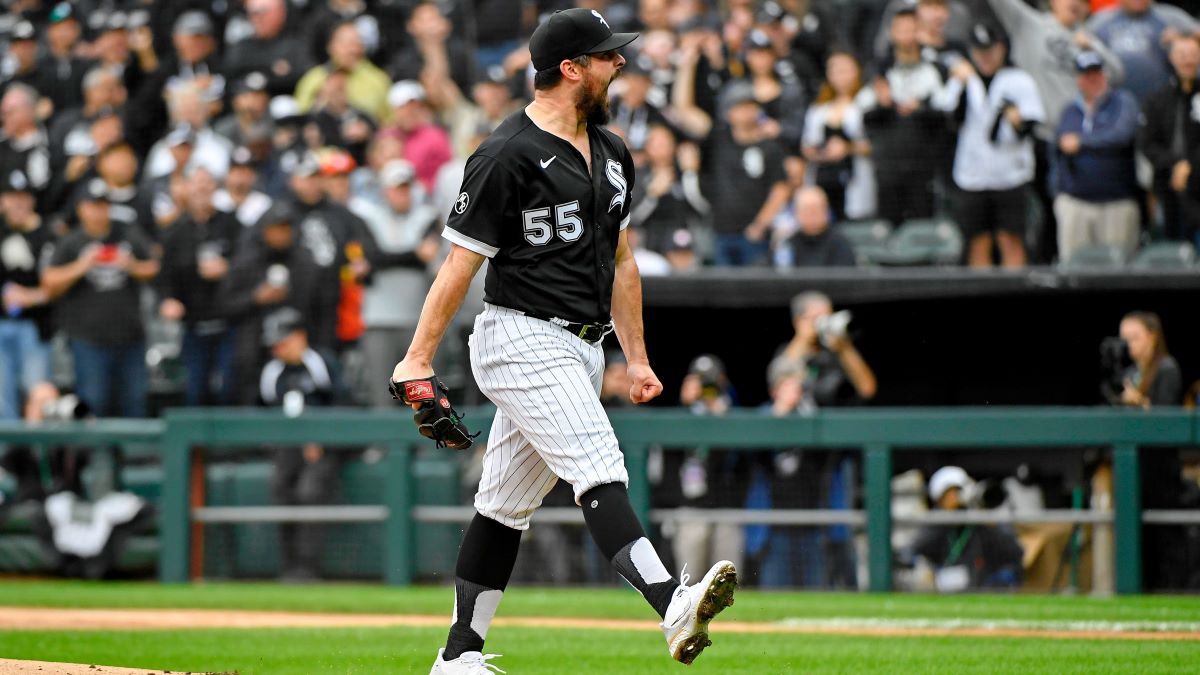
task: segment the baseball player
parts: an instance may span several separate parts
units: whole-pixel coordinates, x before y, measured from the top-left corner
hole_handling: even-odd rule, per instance
[[[462,187],[442,234],[453,246],[426,299],[413,340],[404,359],[395,367],[391,385],[396,397],[415,408],[422,433],[452,447],[469,447],[470,439],[432,372],[433,355],[473,276],[488,259],[484,309],[475,321],[470,347],[472,368],[481,390],[497,407],[474,504],[477,513],[465,531],[456,567],[454,618],[445,647],[439,651],[431,673],[491,673],[482,646],[514,565],[521,536],[543,497],[560,478],[570,483],[594,541],[616,569],[658,612],[672,658],[688,664],[708,645],[708,622],[733,601],[737,570],[728,560],[716,563],[696,585],[675,579],[665,568],[633,512],[626,492],[628,479],[619,445],[598,398],[604,366],[601,341],[614,330],[627,359],[633,403],[648,402],[663,390],[649,363],[643,340],[640,278],[626,235],[634,170],[631,154],[619,138],[600,126],[608,121],[607,89],[626,61],[617,51],[638,37],[635,33],[613,33],[601,13],[578,8],[557,12],[533,32],[529,45],[536,73],[534,102],[505,120],[467,161]]]

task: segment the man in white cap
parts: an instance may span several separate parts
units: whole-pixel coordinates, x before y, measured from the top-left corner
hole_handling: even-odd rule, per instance
[[[1022,566],[1023,550],[1012,533],[996,527],[971,525],[929,525],[920,530],[913,545],[913,552],[935,566],[935,585],[940,592],[958,592],[969,588],[1010,587],[1019,583]],[[938,511],[965,511],[969,500],[968,494],[975,484],[965,470],[957,466],[944,466],[930,477],[928,486],[929,496]]]

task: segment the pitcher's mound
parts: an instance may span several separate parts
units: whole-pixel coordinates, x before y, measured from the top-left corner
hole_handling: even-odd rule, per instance
[[[184,675],[184,671],[146,670],[96,665],[20,660],[0,659],[0,673],[15,675],[162,675],[167,672],[176,675]],[[205,675],[199,672],[195,672],[190,675]]]

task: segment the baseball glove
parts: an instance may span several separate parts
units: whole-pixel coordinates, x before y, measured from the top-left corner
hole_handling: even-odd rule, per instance
[[[435,441],[438,447],[448,447],[461,450],[471,448],[474,439],[479,433],[471,434],[463,423],[462,418],[452,406],[448,398],[449,390],[434,374],[426,378],[412,379],[399,382],[389,379],[389,388],[393,398],[409,405],[416,404],[420,406],[414,414],[414,420],[420,434]]]

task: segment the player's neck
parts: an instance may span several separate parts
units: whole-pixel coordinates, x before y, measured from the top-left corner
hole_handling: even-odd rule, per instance
[[[558,96],[539,93],[535,94],[535,99],[525,109],[526,113],[535,124],[544,131],[568,141],[574,144],[580,137],[586,137],[587,131],[586,121],[581,119],[573,100]]]

